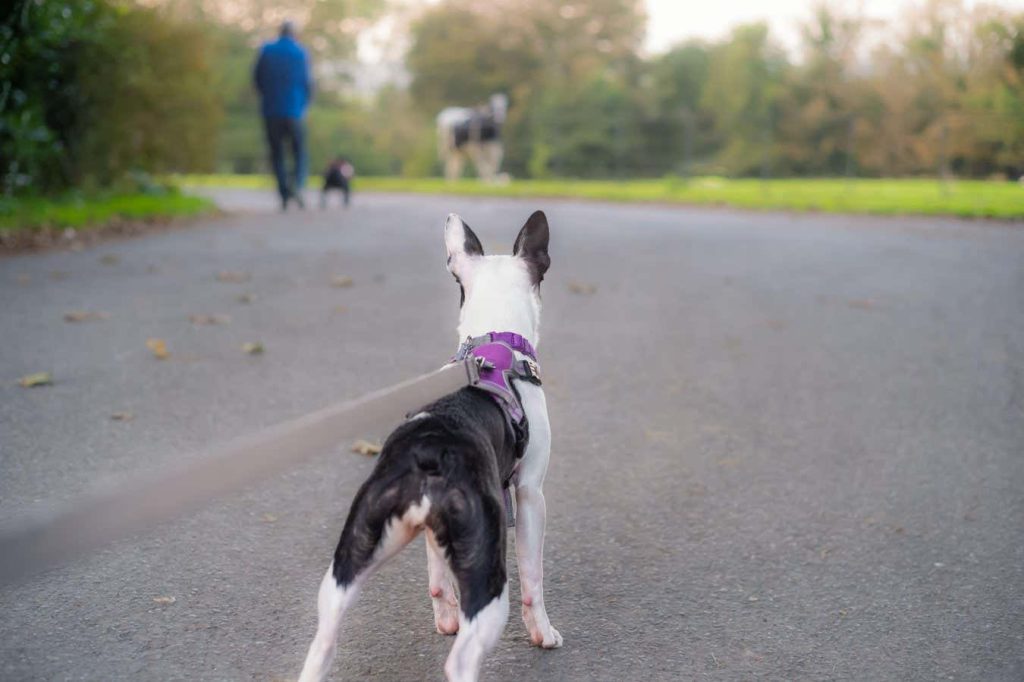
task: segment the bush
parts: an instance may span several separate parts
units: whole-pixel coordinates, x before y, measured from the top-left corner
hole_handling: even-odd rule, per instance
[[[0,19],[0,160],[0,183],[5,194],[52,192],[83,183],[108,186],[129,171],[205,170],[213,166],[215,132],[221,111],[212,74],[210,41],[198,26],[169,20],[155,11],[98,0],[16,0]]]

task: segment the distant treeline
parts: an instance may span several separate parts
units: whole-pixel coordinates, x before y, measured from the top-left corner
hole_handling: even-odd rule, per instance
[[[1018,176],[1024,169],[1024,17],[987,4],[968,11],[960,0],[929,0],[917,5],[898,23],[884,27],[823,2],[811,11],[794,56],[781,49],[764,23],[740,26],[721,42],[688,42],[652,59],[638,56],[645,25],[641,3],[634,0],[591,0],[557,3],[540,0],[449,0],[432,7],[413,27],[413,40],[407,62],[412,75],[411,95],[415,107],[431,111],[449,103],[473,103],[500,89],[511,96],[507,167],[514,175],[620,176],[709,173],[737,176],[844,175],[883,176],[954,174],[973,177]]]
[[[443,106],[479,104],[496,91],[510,96],[505,169],[516,177],[624,177],[705,174],[736,176],[909,176],[1018,177],[1024,170],[1024,14],[985,4],[968,10],[961,0],[923,0],[898,22],[886,26],[822,3],[810,14],[795,51],[784,50],[763,23],[740,26],[718,42],[692,41],[650,58],[641,53],[646,18],[640,0],[442,0],[399,15],[409,30],[408,87],[388,86],[369,97],[352,93],[347,76],[357,35],[388,7],[370,0],[237,0],[229,4],[194,0],[147,0],[144,7],[128,0],[17,0],[0,14],[0,180],[6,193],[114,182],[135,170],[260,172],[266,169],[264,141],[250,75],[256,48],[285,16],[296,19],[312,52],[318,81],[318,95],[308,115],[313,170],[339,152],[351,157],[361,174],[423,176],[439,173],[433,118]]]

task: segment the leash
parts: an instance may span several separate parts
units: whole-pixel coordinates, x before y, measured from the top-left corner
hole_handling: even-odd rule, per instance
[[[236,439],[183,466],[171,467],[155,475],[147,475],[110,489],[94,492],[46,518],[26,521],[19,528],[0,534],[0,586],[14,583],[187,512],[195,510],[221,496],[282,471],[332,447],[358,431],[395,421],[403,415],[464,387],[479,384],[478,363],[471,358],[449,364],[439,370],[282,423],[251,436]]]

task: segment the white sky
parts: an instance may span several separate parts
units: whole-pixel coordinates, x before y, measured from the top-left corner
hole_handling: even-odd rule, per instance
[[[769,23],[773,37],[792,51],[798,44],[798,25],[811,17],[813,8],[818,0],[646,0],[648,18],[645,48],[648,53],[661,53],[676,43],[692,38],[715,40],[723,38],[735,25],[763,20]],[[401,60],[407,46],[408,21],[422,6],[436,4],[439,0],[392,0],[393,10],[360,35],[358,41],[358,59],[360,63],[353,74],[356,79],[355,90],[362,92],[373,92],[385,83],[404,83],[408,78]],[[846,10],[861,8],[870,19],[895,20],[910,6],[920,6],[928,0],[824,0],[831,6]],[[1024,12],[1024,0],[987,0],[986,4]],[[979,0],[963,0],[968,7],[979,4]]]
[[[646,47],[651,52],[663,51],[675,43],[690,38],[716,39],[726,35],[734,25],[761,20],[768,21],[774,35],[790,48],[795,44],[798,24],[810,17],[815,0],[707,0],[703,1],[685,0],[646,0],[648,15]],[[899,16],[908,3],[900,0],[843,0],[829,3],[845,9],[861,7],[869,17],[890,21]],[[988,4],[1024,11],[1024,0],[992,0]],[[978,3],[974,0],[967,0],[968,7]],[[922,5],[924,0],[917,0],[913,5]]]

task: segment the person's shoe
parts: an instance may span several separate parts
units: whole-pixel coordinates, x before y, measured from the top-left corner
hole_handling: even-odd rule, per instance
[[[305,210],[306,207],[301,191],[294,194],[293,193],[293,197],[297,204],[300,210]]]

